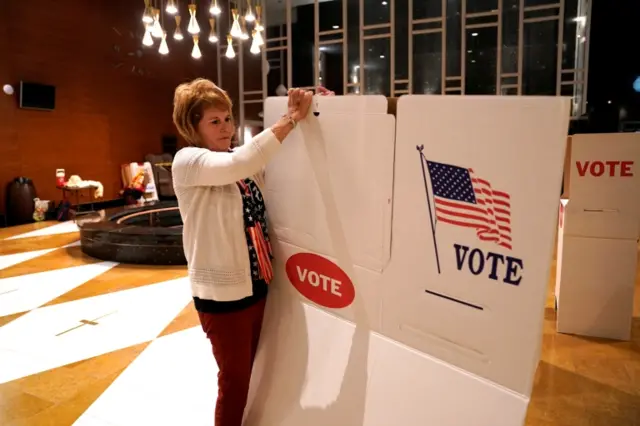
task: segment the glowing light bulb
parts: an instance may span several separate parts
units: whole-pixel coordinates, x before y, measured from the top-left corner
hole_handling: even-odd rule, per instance
[[[198,43],[199,43],[199,37],[196,35],[193,36],[194,45],[192,50],[191,55],[194,59],[200,59],[202,56]]]
[[[142,19],[143,23],[148,24],[152,23],[153,21],[153,9],[150,4],[150,0],[145,0],[144,3],[145,3],[145,7]]]
[[[143,23],[148,24],[152,23],[153,22],[153,18],[149,12],[147,11],[145,11],[145,12],[142,19]]]
[[[163,29],[160,22],[160,14],[159,10],[155,9],[155,14],[151,35],[156,38],[162,38],[164,33]]]
[[[252,11],[251,6],[249,3],[247,13],[245,14],[244,19],[247,22],[253,22],[257,19],[256,18]]]
[[[225,54],[225,56],[230,59],[236,58],[235,57],[236,55],[232,45],[232,37],[230,34],[227,36],[227,40],[228,44]]]
[[[240,38],[242,35],[242,30],[239,23],[238,18],[238,10],[236,9],[232,9],[233,21],[230,32],[230,35],[235,38]]]
[[[147,26],[143,37],[142,42],[144,46],[152,46],[154,42],[152,37],[151,34],[150,26]]]
[[[256,30],[253,31],[253,42],[258,44],[258,46],[260,46],[264,45],[264,40],[261,34],[261,32],[256,29]]]
[[[164,32],[163,35],[162,41],[161,41],[158,52],[163,55],[167,55],[169,52],[168,43],[167,45],[166,36],[166,32]]]
[[[255,30],[253,30],[252,34],[253,38],[252,43],[250,49],[250,53],[255,54],[259,54],[260,52],[260,44],[258,44],[258,38],[255,36],[261,34]]]
[[[176,16],[175,18],[176,24],[176,29],[173,36],[175,40],[179,41],[184,39],[182,38],[184,38],[180,28],[181,18],[180,16]]]
[[[200,30],[200,28],[196,18],[196,12],[197,8],[195,4],[189,4],[190,20],[188,26],[188,32],[193,35],[198,34],[199,34]]]
[[[166,9],[165,9],[167,13],[174,15],[178,12],[178,9],[175,0],[168,0],[167,4]]]
[[[209,40],[211,43],[215,43],[218,42],[218,38],[215,29],[215,19],[213,18],[209,19],[211,30],[209,36]]]
[[[214,0],[209,10],[210,13],[215,16],[220,15],[221,11],[220,7],[218,5],[217,0]]]

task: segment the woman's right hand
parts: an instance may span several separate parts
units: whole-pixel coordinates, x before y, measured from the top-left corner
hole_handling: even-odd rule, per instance
[[[313,97],[313,92],[295,88],[288,91],[288,116],[296,122],[298,122],[306,118],[312,103]]]

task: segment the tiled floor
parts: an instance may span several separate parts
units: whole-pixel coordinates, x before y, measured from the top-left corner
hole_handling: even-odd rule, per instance
[[[211,425],[215,384],[193,378],[200,376],[214,377],[216,369],[208,344],[198,326],[197,317],[191,303],[185,268],[179,267],[148,267],[101,262],[83,255],[78,244],[78,233],[73,224],[42,223],[37,225],[0,229],[0,426],[53,425],[110,426],[159,424],[176,425]],[[640,426],[640,317],[634,323],[634,341],[614,342],[556,334],[554,330],[553,288],[550,280],[542,354],[527,422],[527,426]],[[636,291],[635,314],[640,316],[640,291]],[[171,366],[158,370],[157,365]]]

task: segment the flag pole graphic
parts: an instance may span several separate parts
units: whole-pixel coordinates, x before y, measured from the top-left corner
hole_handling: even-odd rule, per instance
[[[415,147],[420,154],[420,160],[422,171],[429,212],[430,222],[432,233],[435,254],[438,272],[440,275],[441,271],[440,266],[438,249],[437,245],[435,228],[434,223],[434,218],[432,213],[429,193],[426,175],[425,165],[424,164],[426,160],[423,153],[424,145],[420,145]]]

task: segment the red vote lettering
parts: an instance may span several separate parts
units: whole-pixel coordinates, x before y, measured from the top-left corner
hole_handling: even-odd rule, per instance
[[[621,176],[626,177],[631,177],[633,176],[633,172],[631,170],[631,166],[635,163],[632,161],[622,161],[621,164]]]
[[[349,306],[355,298],[355,289],[349,277],[340,267],[324,257],[310,253],[297,253],[288,259],[285,267],[287,276],[294,287],[305,297],[316,304],[329,308],[339,309]]]
[[[584,161],[586,162],[577,161],[576,165],[578,173],[581,177],[586,175],[588,170],[590,175],[597,177],[604,175],[606,173],[611,177],[618,175],[622,177],[632,177],[633,175],[632,169],[633,161]]]

